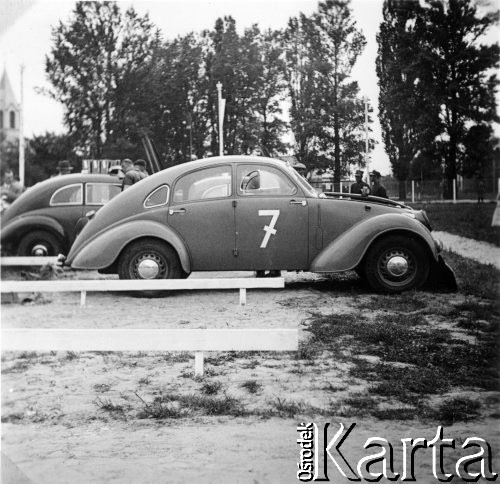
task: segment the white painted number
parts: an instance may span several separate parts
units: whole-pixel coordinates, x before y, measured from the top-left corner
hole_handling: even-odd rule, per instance
[[[269,225],[265,225],[263,229],[266,232],[263,240],[259,248],[266,248],[268,243],[271,236],[276,234],[278,231],[274,228],[277,222],[278,218],[280,214],[280,210],[259,210],[259,216],[270,216],[272,217],[271,221]]]

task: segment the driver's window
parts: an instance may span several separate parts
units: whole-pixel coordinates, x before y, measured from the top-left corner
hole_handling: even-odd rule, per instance
[[[266,195],[290,196],[296,193],[297,189],[292,181],[277,169],[269,166],[255,166],[244,165],[237,168],[238,185],[238,193],[245,196]]]
[[[180,202],[227,197],[231,195],[231,166],[219,166],[189,173],[177,181],[174,188],[173,202]]]

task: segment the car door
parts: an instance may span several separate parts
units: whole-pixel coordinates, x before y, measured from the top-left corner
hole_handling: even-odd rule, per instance
[[[71,243],[73,239],[75,227],[78,221],[83,215],[83,183],[73,183],[75,184],[66,185],[56,190],[52,195],[49,202],[50,210],[50,216],[59,222],[63,228],[68,241]]]
[[[301,189],[285,172],[271,165],[246,164],[237,166],[236,173],[237,193],[235,211],[237,257],[237,267],[241,270],[306,269],[308,265],[308,202]]]
[[[235,235],[234,230],[234,214],[232,186],[232,168],[230,164],[224,164],[189,172],[178,179],[174,184],[170,204],[168,208],[168,223],[183,239],[190,254],[193,271],[214,270],[234,270]]]

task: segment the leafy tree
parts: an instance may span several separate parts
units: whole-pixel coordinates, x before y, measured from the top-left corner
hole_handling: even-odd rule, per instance
[[[364,103],[359,97],[359,87],[350,77],[352,69],[366,42],[353,19],[348,0],[327,0],[319,4],[318,11],[308,18],[303,14],[298,18],[291,19],[284,36],[287,59],[287,77],[290,91],[292,127],[298,147],[299,159],[310,168],[330,166],[333,158],[334,181],[339,182],[342,174],[348,172],[350,163],[365,164],[360,154],[364,149],[363,125],[364,121]]]
[[[71,133],[91,157],[101,157],[104,145],[109,138],[116,109],[116,93],[120,88],[120,83],[129,81],[131,72],[145,65],[151,58],[153,52],[159,41],[159,36],[147,16],[141,17],[131,8],[123,14],[115,2],[77,2],[71,22],[66,25],[61,22],[52,30],[53,46],[50,53],[46,58],[46,73],[54,88],[52,92],[53,97],[63,103],[66,109],[65,120]]]
[[[28,147],[26,157],[26,186],[30,186],[51,176],[57,174],[57,166],[60,160],[68,160],[77,172],[81,166],[81,158],[75,153],[73,140],[71,136],[66,134],[57,135],[57,134],[46,132],[46,134],[35,136],[27,142]]]
[[[444,198],[450,198],[452,191],[452,180],[455,179],[466,151],[466,141],[469,131],[480,125],[486,126],[493,121],[499,121],[496,111],[495,92],[498,81],[495,72],[499,67],[500,51],[498,44],[484,45],[480,43],[480,38],[492,27],[498,24],[498,11],[479,15],[476,4],[468,0],[450,0],[445,3],[433,0],[425,11],[426,25],[422,35],[425,46],[425,54],[430,58],[432,67],[432,80],[428,87],[440,108],[439,116],[444,147],[443,155],[444,163]]]
[[[415,173],[427,165],[425,152],[439,132],[438,119],[438,107],[434,98],[429,96],[426,88],[431,82],[431,66],[423,53],[420,39],[425,25],[422,17],[423,12],[418,0],[385,0],[383,8],[383,21],[377,36],[378,46],[378,55],[376,61],[376,68],[380,86],[379,103],[379,114],[384,142],[394,175],[399,181],[399,199],[406,199],[406,186],[405,181],[409,178],[413,164]]]
[[[478,16],[476,5],[468,0],[458,0],[418,2],[414,0],[385,0],[384,5],[384,19],[378,36],[379,50],[377,62],[380,90],[379,100],[384,140],[395,175],[402,183],[413,172],[427,170],[431,173],[441,170],[444,179],[443,196],[448,199],[452,194],[452,181],[462,169],[471,172],[467,167],[473,156],[472,139],[479,134],[486,141],[489,123],[497,120],[494,93],[498,81],[494,72],[500,60],[498,44],[486,46],[479,43],[482,35],[498,21],[498,12]],[[404,197],[404,185],[400,184],[400,197]],[[492,146],[486,142],[483,147]]]

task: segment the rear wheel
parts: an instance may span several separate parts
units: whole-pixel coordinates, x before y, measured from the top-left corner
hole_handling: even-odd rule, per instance
[[[157,240],[140,240],[129,245],[125,250],[121,256],[118,265],[118,272],[120,279],[168,279],[185,278],[186,274],[182,269],[179,259],[175,251],[167,245]]]
[[[31,232],[25,235],[21,240],[19,244],[18,251],[18,256],[41,256],[45,257],[50,256],[56,256],[62,252],[62,245],[59,239],[48,231],[38,230],[37,231]]]
[[[430,266],[428,254],[422,244],[415,240],[401,235],[392,235],[375,242],[366,255],[365,273],[366,279],[374,290],[382,292],[396,293],[418,288],[427,280]]]

